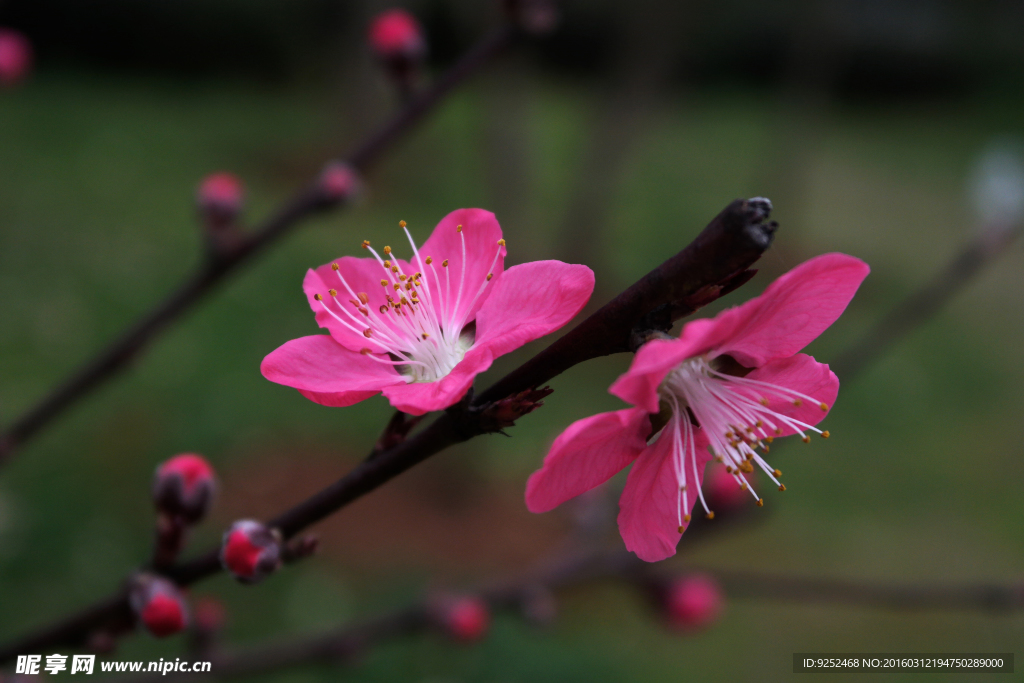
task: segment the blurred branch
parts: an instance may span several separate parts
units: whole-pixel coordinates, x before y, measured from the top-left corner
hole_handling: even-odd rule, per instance
[[[771,208],[769,200],[758,198],[732,202],[687,246],[519,368],[503,378],[473,401],[470,397],[447,410],[422,431],[360,463],[344,477],[267,523],[288,539],[441,450],[484,433],[496,431],[491,406],[505,397],[515,397],[537,387],[574,365],[604,355],[630,350],[630,342],[649,313],[660,307],[679,312],[689,309],[677,303],[699,299],[701,304],[711,302],[724,283],[735,283],[771,244],[777,224],[768,220]],[[79,646],[94,632],[110,628],[127,609],[124,591],[78,614],[0,649],[0,664],[21,653],[45,650],[60,645]],[[222,571],[216,547],[192,561],[170,567],[165,574],[182,587]],[[526,395],[530,402],[537,396]]]
[[[987,612],[1010,612],[1024,609],[1024,584],[959,584],[926,586],[788,576],[755,572],[686,567],[685,572],[698,571],[716,578],[728,596],[766,600],[842,604],[899,610],[975,610]],[[424,598],[406,607],[311,637],[276,643],[268,643],[231,653],[211,654],[212,673],[207,680],[268,673],[293,666],[323,663],[340,665],[356,661],[373,646],[428,630],[435,626],[431,615],[429,599]],[[524,612],[529,600],[540,591],[552,591],[600,580],[619,579],[645,586],[669,579],[662,568],[639,560],[627,551],[590,550],[573,552],[551,560],[518,578],[503,582],[492,582],[464,595],[475,596],[494,610],[503,609]],[[166,677],[157,674],[138,677],[135,681],[178,680],[197,680],[195,674]]]
[[[328,194],[317,180],[299,191],[232,250],[212,253],[178,288],[134,325],[85,363],[51,393],[25,413],[0,435],[0,464],[4,463],[15,450],[74,404],[127,366],[155,337],[188,311],[225,278],[311,215],[338,205],[342,198]],[[396,140],[432,111],[444,97],[510,44],[521,33],[513,24],[507,23],[483,39],[431,87],[411,100],[397,115],[357,146],[348,158],[348,165],[361,172],[368,170]]]
[[[961,249],[948,264],[921,288],[907,297],[878,322],[862,339],[840,355],[830,366],[838,376],[846,378],[860,373],[863,369],[883,355],[895,344],[916,328],[930,319],[992,262],[1024,231],[1024,223],[1012,226],[990,226],[980,231],[977,237]]]

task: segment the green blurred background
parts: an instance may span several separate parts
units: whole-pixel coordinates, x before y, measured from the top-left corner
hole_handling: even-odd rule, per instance
[[[845,316],[808,350],[827,363],[944,263],[980,228],[969,181],[983,149],[1024,132],[1024,12],[1019,2],[724,2],[567,2],[560,31],[503,57],[452,97],[374,170],[358,206],[311,221],[209,297],[128,370],[20,451],[0,475],[0,639],[6,640],[108,593],[148,554],[153,518],[148,492],[154,466],[179,451],[201,452],[219,468],[222,493],[190,549],[206,547],[233,518],[270,515],[338,478],[366,454],[391,411],[380,396],[348,409],[324,408],[260,377],[259,361],[285,340],[317,331],[300,289],[305,269],[356,251],[361,240],[396,242],[401,218],[421,241],[447,211],[469,205],[495,210],[509,241],[509,263],[554,257],[594,267],[599,304],[686,244],[730,199],[766,195],[782,228],[756,279],[712,309],[743,301],[804,258],[839,250],[867,260],[873,271]],[[388,4],[331,0],[185,2],[9,0],[0,4],[0,23],[21,29],[35,42],[38,66],[26,84],[0,93],[0,420],[7,424],[169,291],[202,257],[192,195],[199,178],[221,168],[239,174],[249,186],[248,220],[257,220],[399,105],[361,39],[368,19]],[[786,471],[787,494],[766,491],[760,523],[683,543],[673,563],[894,582],[1018,581],[1024,578],[1024,466],[1019,429],[1024,381],[1024,254],[1014,245],[947,308],[844,387],[826,424],[833,438],[783,449],[771,462]],[[533,517],[522,506],[522,488],[553,437],[572,420],[621,405],[605,389],[631,361],[625,354],[578,366],[552,382],[555,393],[506,437],[483,437],[439,455],[318,526],[323,552],[252,589],[220,577],[195,587],[193,597],[216,595],[228,608],[227,640],[238,644],[308,633],[403,603],[423,592],[515,573],[559,547],[572,525],[571,509]],[[730,600],[719,624],[695,636],[666,631],[633,587],[601,583],[562,595],[559,620],[543,630],[500,616],[486,642],[461,648],[428,634],[370,651],[354,668],[313,667],[262,677],[269,681],[488,681],[779,680],[789,678],[793,651],[1014,651],[1024,639],[1024,615],[934,611],[901,613],[861,606]],[[406,4],[427,26],[435,74],[499,18],[491,3],[427,0]],[[142,635],[122,642],[118,659],[180,657],[182,638],[161,642]],[[483,387],[548,343],[544,339],[503,358],[477,383]]]

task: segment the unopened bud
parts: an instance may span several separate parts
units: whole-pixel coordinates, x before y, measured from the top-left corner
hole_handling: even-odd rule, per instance
[[[149,574],[140,574],[133,578],[129,593],[130,605],[138,620],[155,637],[165,637],[183,630],[188,622],[188,612],[185,600],[177,586],[167,579]]]
[[[212,502],[216,489],[216,480],[213,468],[202,456],[195,454],[180,454],[162,463],[156,470],[153,487],[153,496],[157,509],[173,518],[180,518],[189,523],[194,523],[204,517]]]
[[[427,47],[420,24],[413,15],[402,9],[393,9],[378,14],[371,23],[368,36],[370,46],[379,57],[389,63],[399,60],[413,62],[422,60],[426,56]]]
[[[216,226],[220,226],[233,223],[243,208],[245,193],[244,185],[238,177],[228,172],[218,172],[209,175],[202,180],[197,189],[196,201],[200,211],[206,221]]]
[[[698,630],[707,627],[717,619],[722,609],[724,600],[719,584],[713,577],[701,573],[688,576],[675,578],[669,582],[665,589],[664,598],[665,614],[671,626],[687,630]]]
[[[26,37],[18,31],[7,28],[0,28],[0,86],[11,86],[21,82],[31,69],[33,58],[31,45]]]
[[[474,642],[486,635],[490,625],[490,611],[485,602],[479,598],[471,596],[450,598],[439,605],[439,623],[449,637],[458,642]]]
[[[324,167],[319,179],[320,188],[324,196],[328,201],[335,202],[351,198],[361,190],[362,184],[356,171],[348,164],[341,162],[331,162]]]
[[[241,520],[235,522],[223,536],[220,559],[226,570],[242,583],[257,583],[280,567],[282,556],[282,542],[280,533],[255,520]]]

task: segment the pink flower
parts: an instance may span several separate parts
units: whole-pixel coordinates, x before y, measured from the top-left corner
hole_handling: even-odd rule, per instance
[[[31,45],[26,37],[19,32],[11,29],[0,27],[0,85],[13,85],[24,79],[31,67],[33,58]]]
[[[701,573],[688,576],[675,578],[666,587],[664,598],[664,608],[669,624],[680,629],[693,631],[705,628],[716,621],[722,610],[724,599],[718,583],[713,577]]]
[[[672,556],[698,499],[710,518],[713,514],[704,501],[701,486],[704,465],[713,457],[723,462],[735,482],[762,504],[746,477],[758,465],[781,490],[785,489],[758,450],[766,452],[774,437],[798,433],[808,442],[807,430],[829,436],[813,427],[826,415],[838,392],[838,380],[826,365],[798,352],[830,326],[843,312],[870,268],[862,261],[842,254],[825,254],[801,264],[772,283],[762,295],[711,318],[685,324],[678,339],[654,339],[639,349],[629,370],[612,385],[610,392],[636,407],[588,417],[569,426],[553,443],[541,469],[532,475],[526,489],[526,503],[531,512],[544,512],[606,481],[632,463],[620,503],[619,528],[627,548],[648,562]]]
[[[369,42],[375,52],[383,58],[388,59],[402,58],[407,59],[419,59],[426,53],[426,45],[419,22],[409,13],[402,9],[392,9],[377,15],[372,22],[369,31]]]
[[[588,267],[553,261],[529,262],[504,270],[505,242],[494,214],[480,209],[460,209],[443,218],[422,248],[417,248],[402,222],[413,255],[411,261],[400,260],[387,245],[380,256],[365,240],[363,246],[374,258],[345,257],[307,272],[303,287],[320,326],[329,329],[330,335],[307,336],[287,342],[265,358],[260,368],[266,379],[296,388],[309,399],[327,406],[346,407],[382,392],[396,409],[415,415],[445,408],[459,401],[470,388],[476,375],[489,367],[494,359],[563,326],[580,311],[593,291],[594,275]]]

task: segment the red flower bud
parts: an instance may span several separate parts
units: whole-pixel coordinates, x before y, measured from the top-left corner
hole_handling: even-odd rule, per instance
[[[31,45],[26,37],[18,31],[0,27],[0,85],[8,86],[17,84],[25,77],[31,68],[33,57]]]
[[[134,578],[129,595],[130,604],[140,623],[155,637],[165,637],[183,630],[188,622],[188,612],[185,600],[175,584],[159,576],[144,574],[140,574]]]
[[[460,597],[452,600],[442,607],[440,617],[441,624],[450,637],[459,642],[471,642],[479,640],[487,633],[490,623],[490,613],[487,605],[481,599],[474,597]]]
[[[204,517],[212,502],[216,489],[216,480],[213,468],[202,456],[195,454],[180,454],[166,461],[157,467],[153,487],[153,496],[157,509],[172,517],[179,517],[190,523],[194,523]]]
[[[368,37],[370,45],[377,55],[386,61],[400,60],[407,61],[419,61],[426,55],[426,45],[421,28],[414,16],[402,9],[393,9],[378,14],[371,23]]]
[[[197,189],[196,202],[205,221],[214,228],[222,227],[233,223],[243,208],[245,195],[244,185],[238,177],[228,172],[217,172],[209,175],[202,180]]]
[[[281,564],[282,544],[280,533],[255,520],[241,520],[235,522],[228,531],[224,534],[220,556],[222,564],[229,573],[242,583],[256,583],[277,570]]]
[[[664,598],[665,613],[671,626],[687,630],[697,630],[707,627],[717,619],[722,609],[724,600],[720,587],[714,578],[702,573],[673,579],[666,588]]]
[[[331,162],[324,167],[319,180],[320,187],[326,198],[331,201],[339,201],[349,198],[358,193],[361,188],[361,182],[357,173],[350,165],[342,162]]]

